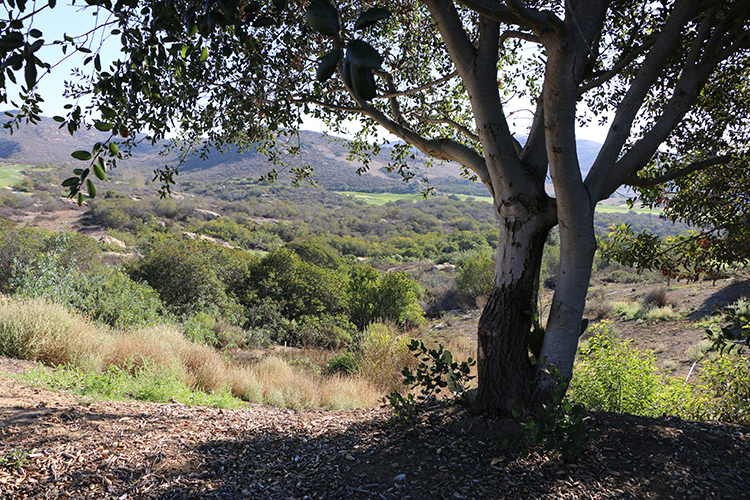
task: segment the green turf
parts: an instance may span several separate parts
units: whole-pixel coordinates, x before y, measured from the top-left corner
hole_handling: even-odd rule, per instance
[[[11,186],[23,180],[24,176],[20,172],[30,167],[26,165],[6,165],[4,166],[0,166],[0,187]]]
[[[362,200],[369,204],[376,205],[382,205],[391,201],[404,200],[408,200],[415,201],[423,198],[418,194],[401,194],[379,193],[370,193],[350,191],[337,191],[337,193],[346,196],[352,196],[353,198]],[[599,203],[596,210],[601,213],[625,213],[630,212],[640,214],[660,214],[661,210],[654,210],[646,208],[637,208],[629,209],[626,205],[620,206],[603,205]],[[464,194],[457,194],[456,196],[463,200],[469,198],[490,203],[493,201],[491,197],[462,195]]]

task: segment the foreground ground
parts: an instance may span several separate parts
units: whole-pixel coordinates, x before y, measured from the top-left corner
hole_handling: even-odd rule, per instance
[[[750,498],[750,428],[733,425],[685,422],[678,419],[652,419],[614,414],[594,414],[600,432],[576,462],[564,464],[536,454],[523,461],[504,451],[499,443],[502,425],[498,422],[474,420],[459,410],[433,411],[417,432],[408,433],[387,423],[392,412],[387,407],[342,411],[296,411],[256,406],[235,410],[128,402],[88,402],[28,385],[6,375],[0,376],[0,495],[1,499],[58,498],[134,499],[138,498],[311,499],[361,498],[388,499],[552,498],[556,499],[641,498],[735,499]],[[19,373],[29,364],[2,358],[0,372]]]

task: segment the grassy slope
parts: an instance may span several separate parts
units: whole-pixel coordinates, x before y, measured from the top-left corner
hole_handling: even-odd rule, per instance
[[[371,205],[383,205],[391,201],[404,200],[408,200],[417,201],[423,197],[419,194],[401,194],[379,193],[371,193],[351,191],[335,191],[342,196],[350,196],[356,199],[360,199]],[[626,206],[615,206],[599,204],[596,211],[603,213],[624,213],[633,212],[639,214],[659,214],[660,210],[654,210],[646,208],[637,208],[630,209]],[[457,196],[463,200],[469,198],[490,203],[494,200],[489,196],[485,197],[465,195],[458,194],[452,196]]]
[[[27,165],[5,165],[0,167],[0,187],[11,186],[23,180],[24,177],[21,171],[30,167]]]

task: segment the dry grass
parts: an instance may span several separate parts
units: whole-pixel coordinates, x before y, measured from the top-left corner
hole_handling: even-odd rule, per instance
[[[62,306],[50,303],[42,299],[25,299],[0,301],[0,354],[21,359],[36,361],[51,365],[73,364],[91,369],[99,369],[101,365],[100,353],[105,349],[109,339],[105,335],[101,335],[93,325],[81,317],[72,315]]]
[[[101,371],[113,366],[135,375],[144,369],[162,375],[166,378],[177,376],[188,387],[208,393],[218,393],[228,388],[234,396],[252,402],[295,408],[309,408],[322,406],[337,409],[370,406],[376,403],[382,394],[370,381],[360,377],[354,378],[337,376],[325,377],[310,370],[293,366],[279,356],[268,356],[252,366],[239,366],[226,359],[211,347],[189,341],[177,329],[167,326],[155,326],[128,332],[111,332],[98,329],[83,318],[72,314],[62,307],[39,300],[9,301],[0,302],[0,354],[13,357],[38,361],[54,366],[70,365],[86,370]]]
[[[359,374],[385,393],[389,393],[395,390],[403,390],[403,376],[401,372],[404,367],[416,368],[418,362],[409,350],[408,345],[411,339],[405,336],[399,336],[398,330],[389,325],[381,323],[374,323],[366,330],[360,345],[360,359],[358,367]]]

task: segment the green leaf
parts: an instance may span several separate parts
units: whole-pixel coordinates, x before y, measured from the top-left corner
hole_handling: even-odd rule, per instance
[[[336,49],[323,56],[316,72],[317,81],[324,82],[332,76],[336,69],[342,53],[341,49]]]
[[[288,5],[288,0],[272,0],[274,7],[277,11],[282,11],[286,9]]]
[[[110,152],[113,156],[118,154],[119,153],[119,149],[116,143],[112,142],[110,142],[108,146]]]
[[[354,24],[354,29],[359,30],[370,26],[382,19],[386,19],[390,17],[391,13],[388,9],[382,8],[371,8],[362,13]]]
[[[103,105],[99,108],[103,117],[108,118],[113,118],[116,116],[116,112],[111,108]]]
[[[82,150],[77,150],[72,153],[71,156],[76,159],[83,161],[87,161],[91,159],[92,158],[92,154],[88,151]]]
[[[59,116],[55,116],[54,115],[53,120],[59,123],[64,123],[65,119],[64,117]]]
[[[351,64],[351,70],[352,89],[357,96],[362,99],[368,101],[372,99],[376,96],[376,86],[373,73],[370,69]]]
[[[267,16],[261,16],[253,22],[253,26],[256,27],[265,27],[272,26],[276,24],[276,20],[274,18]]]
[[[90,197],[91,198],[95,198],[96,194],[96,188],[94,182],[90,179],[89,178],[86,182],[87,186],[87,190]]]
[[[104,132],[112,130],[113,126],[113,124],[106,122],[99,121],[95,122],[94,127],[98,130]]]
[[[28,89],[30,90],[34,88],[36,84],[37,76],[37,72],[35,62],[32,57],[27,60],[25,67],[25,79]]]
[[[201,52],[200,58],[200,62],[203,62],[207,60],[208,56],[208,48],[204,46]]]
[[[78,206],[81,206],[83,204],[84,198],[83,194],[80,192],[78,192],[77,197],[77,202]]]
[[[348,44],[347,49],[346,56],[352,65],[370,69],[380,68],[382,64],[383,60],[379,53],[369,44],[361,40],[353,40]]]
[[[106,180],[106,175],[104,165],[104,160],[100,157],[99,160],[95,165],[94,163],[93,170],[94,174],[98,179],[103,181]]]
[[[62,183],[63,188],[64,187],[69,187],[78,184],[79,180],[79,177],[72,177],[65,179]]]
[[[42,36],[42,32],[40,30],[36,29],[32,29],[29,31],[29,35],[34,38],[39,38]]]
[[[307,23],[315,30],[322,34],[332,36],[337,36],[340,28],[337,9],[331,3],[326,0],[313,0],[308,7],[305,16]]]

